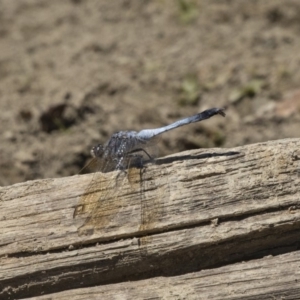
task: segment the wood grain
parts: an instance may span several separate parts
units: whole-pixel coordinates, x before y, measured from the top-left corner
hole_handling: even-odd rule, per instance
[[[108,284],[130,280],[139,280],[163,276],[183,276],[188,273],[228,265],[235,262],[293,251],[299,246],[300,212],[299,208],[300,196],[300,139],[287,139],[229,149],[205,149],[181,153],[161,159],[154,165],[147,166],[142,170],[131,170],[129,176],[125,176],[116,196],[115,187],[117,172],[97,175],[98,185],[93,185],[95,190],[90,192],[94,201],[102,201],[87,206],[84,214],[78,218],[73,218],[75,207],[85,203],[87,188],[95,174],[90,174],[65,178],[31,181],[7,187],[0,188],[0,251],[1,259],[0,280],[0,296],[13,299],[47,294],[80,287]]]
[[[172,277],[158,277],[150,279],[106,285],[88,288],[75,289],[58,293],[51,295],[37,297],[29,299],[43,300],[58,299],[64,300],[69,299],[77,300],[86,299],[197,299],[232,300],[236,299],[259,300],[280,299],[300,299],[300,274],[299,270],[300,266],[300,251],[274,257],[270,256],[264,258],[213,269]]]

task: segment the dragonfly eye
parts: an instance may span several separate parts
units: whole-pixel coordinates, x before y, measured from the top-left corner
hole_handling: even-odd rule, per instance
[[[92,148],[90,152],[93,158],[94,157],[101,157],[104,151],[104,149],[103,145],[99,144],[93,147]]]

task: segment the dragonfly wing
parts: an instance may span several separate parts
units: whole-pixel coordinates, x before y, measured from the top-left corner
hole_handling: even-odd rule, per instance
[[[146,255],[147,251],[147,246],[151,241],[151,235],[146,235],[154,232],[160,227],[159,223],[163,220],[164,214],[164,198],[168,197],[169,193],[169,185],[167,180],[168,176],[165,172],[163,167],[159,176],[153,176],[152,171],[147,174],[147,169],[143,174],[142,188],[141,195],[141,224],[139,230],[144,233],[142,238],[140,239],[141,253]]]
[[[104,170],[104,172],[99,171],[94,173],[91,181],[80,198],[79,202],[74,211],[74,218],[77,222],[79,235],[90,235],[106,228],[113,219],[117,219],[119,210],[125,205],[126,205],[120,195],[122,193],[123,189],[128,181],[128,177],[131,173],[126,170],[119,170],[111,172],[106,172],[107,170],[111,170],[115,168],[115,163],[104,161],[97,161],[98,169]]]

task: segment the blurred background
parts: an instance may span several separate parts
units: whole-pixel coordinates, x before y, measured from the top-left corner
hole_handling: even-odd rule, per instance
[[[253,0],[249,1],[231,0],[120,0],[116,1],[96,0],[0,0],[0,185],[7,185],[31,179],[74,175],[88,162],[90,148],[96,144],[105,142],[112,133],[121,130],[137,130],[159,127],[211,107],[227,107],[227,118],[217,116],[204,122],[190,125],[165,134],[158,145],[160,156],[185,150],[203,147],[230,147],[288,137],[300,137],[300,0]]]

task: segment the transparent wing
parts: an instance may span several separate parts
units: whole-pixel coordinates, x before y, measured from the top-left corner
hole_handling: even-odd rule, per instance
[[[140,238],[140,247],[141,255],[147,255],[148,249],[148,244],[151,243],[152,237],[151,233],[157,232],[159,230],[160,224],[163,220],[165,212],[164,199],[169,197],[170,192],[169,187],[167,169],[161,166],[159,177],[156,170],[154,175],[152,170],[145,168],[143,174],[141,194],[141,224],[139,230],[143,233],[143,237]]]
[[[113,210],[113,204],[117,201],[110,201],[118,196],[118,185],[120,185],[120,178],[115,178],[115,172],[107,173],[106,171],[111,169],[113,166],[113,162],[106,161],[98,158],[93,158],[87,166],[81,172],[90,171],[97,171],[93,174],[91,182],[88,185],[74,210],[73,217],[78,226],[78,232],[80,235],[85,234],[93,234],[95,228],[99,228],[105,226],[105,224],[109,222],[107,211],[108,209]]]

